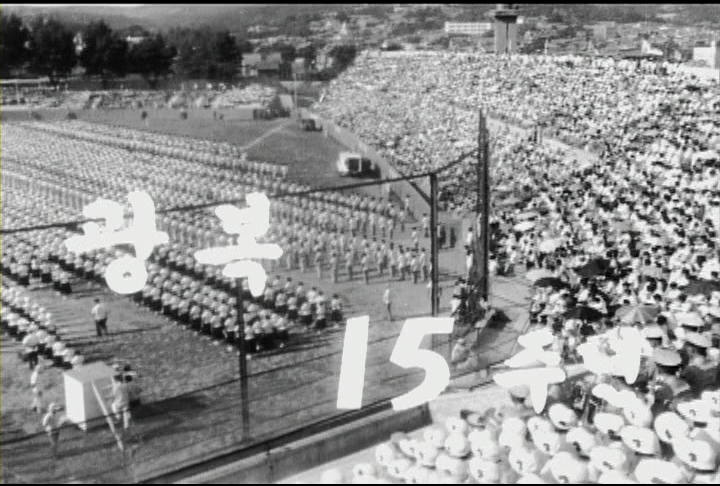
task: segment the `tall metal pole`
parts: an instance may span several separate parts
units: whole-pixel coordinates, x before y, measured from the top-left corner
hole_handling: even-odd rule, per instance
[[[430,179],[430,211],[431,241],[431,253],[430,257],[431,265],[431,313],[432,317],[437,317],[439,310],[439,265],[437,237],[437,227],[438,223],[437,210],[437,202],[438,190],[437,175],[433,173],[429,175]],[[440,340],[438,335],[433,334],[431,340],[431,345],[433,350],[438,351],[440,347]],[[449,359],[450,354],[446,355]]]
[[[236,282],[237,289],[236,306],[237,315],[236,320],[239,330],[237,335],[239,352],[239,374],[241,397],[241,406],[242,436],[244,440],[250,436],[250,431],[248,380],[247,355],[245,337],[244,309],[243,304],[243,288],[241,279],[237,277]]]
[[[436,174],[430,174],[430,196],[431,202],[430,207],[431,245],[431,264],[432,268],[431,273],[431,300],[432,298],[431,308],[432,316],[436,317],[439,310],[439,301],[438,297],[439,293],[439,260],[437,238],[437,229],[438,223],[437,206],[438,184]]]
[[[479,290],[482,298],[487,302],[489,290],[489,280],[488,269],[490,236],[489,231],[490,190],[489,177],[489,137],[485,117],[481,110],[479,114],[478,160],[476,167],[478,180],[478,194],[476,212],[480,216],[480,221],[476,221],[477,228],[476,251]]]

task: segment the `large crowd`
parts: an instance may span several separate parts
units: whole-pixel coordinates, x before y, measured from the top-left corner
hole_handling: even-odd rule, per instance
[[[523,56],[499,57],[481,54],[427,53],[398,56],[366,52],[340,77],[331,82],[320,103],[313,105],[314,112],[354,132],[404,173],[420,172],[447,165],[476,145],[479,108],[488,116],[530,128],[543,125],[545,135],[598,152],[608,149],[620,152],[635,149],[645,156],[648,139],[664,139],[685,158],[716,148],[720,140],[717,112],[720,99],[711,82],[696,80],[667,64],[578,57]],[[472,187],[474,160],[470,159],[456,170],[466,175],[467,187]],[[451,202],[457,207],[468,209],[465,193],[461,192]],[[443,178],[456,190],[454,172]],[[503,185],[506,181],[493,176],[494,184]]]
[[[379,466],[358,465],[351,479],[463,482],[470,477],[479,482],[549,482],[646,481],[673,478],[672,482],[717,483],[720,419],[717,395],[720,384],[720,121],[720,96],[715,85],[691,78],[667,64],[578,57],[511,56],[435,53],[402,56],[366,55],[332,85],[314,111],[355,132],[406,174],[445,166],[469,148],[477,137],[478,107],[490,117],[535,130],[547,136],[595,154],[585,160],[569,150],[505,130],[491,129],[491,177],[493,189],[490,271],[497,274],[524,273],[534,286],[530,317],[531,329],[549,331],[549,345],[566,363],[585,362],[582,351],[590,344],[606,343],[628,326],[639,330],[644,340],[641,376],[631,387],[621,379],[596,376],[580,387],[580,397],[567,392],[538,417],[506,423],[495,417],[481,424],[452,422],[449,442],[435,441],[432,434],[414,448],[396,437],[386,447],[402,465],[397,469],[379,455]],[[474,159],[450,169],[442,179],[440,199],[450,209],[465,213],[475,205]],[[601,382],[631,392],[637,418],[618,404],[598,403],[592,392]],[[589,417],[583,399],[614,424],[611,431]],[[552,415],[567,416],[580,440],[574,442]],[[667,422],[681,431],[677,443],[663,435]],[[553,435],[550,444],[534,435],[540,425]],[[528,392],[515,390],[512,398],[521,405]],[[328,483],[343,479],[336,470],[328,472]],[[511,433],[518,438],[515,446],[502,438]],[[482,447],[492,448],[492,457],[483,457]],[[482,434],[483,441],[474,441],[472,434]],[[692,414],[702,409],[702,420]]]
[[[331,85],[313,111],[356,133],[406,174],[445,166],[476,146],[479,107],[491,118],[542,131],[544,135],[597,154],[586,161],[562,148],[493,128],[491,134],[493,200],[490,269],[496,274],[524,273],[534,288],[530,313],[531,330],[548,334],[547,344],[567,364],[585,361],[588,345],[611,351],[621,330],[634,327],[642,336],[642,360],[638,379],[630,383],[612,373],[594,373],[573,388],[556,387],[539,415],[528,406],[528,388],[511,389],[512,406],[499,413],[471,413],[449,421],[445,430],[433,429],[419,442],[399,434],[378,449],[377,466],[362,463],[353,470],[353,481],[462,482],[636,482],[717,483],[720,421],[720,96],[716,86],[686,76],[668,64],[578,57],[511,56],[442,53],[393,56],[365,53]],[[394,235],[407,219],[407,210],[378,199],[328,192],[272,199],[270,240],[285,250],[282,262],[264,262],[271,275],[262,297],[256,299],[245,289],[245,330],[235,326],[235,282],[192,258],[195,250],[229,243],[216,217],[206,211],[170,212],[158,216],[158,228],[169,233],[171,242],[152,254],[148,282],[136,301],[232,346],[241,331],[256,350],[285,345],[292,325],[322,328],[341,317],[340,301],[274,273],[315,267],[320,279],[328,266],[333,282],[343,275],[395,274],[427,277],[430,265],[416,228],[410,249],[393,244]],[[3,176],[14,198],[3,223],[6,228],[75,218],[86,203],[99,196],[123,202],[131,190],[148,190],[159,208],[243,198],[250,192],[302,192],[310,188],[287,182],[283,167],[248,161],[230,147],[76,122],[11,124],[4,127]],[[23,286],[36,277],[69,292],[68,274],[99,279],[108,263],[125,250],[102,250],[82,255],[71,255],[62,244],[71,231],[59,228],[36,238],[18,232],[3,239],[3,272]],[[475,206],[474,160],[470,159],[442,175],[441,200],[444,208],[464,213]],[[27,328],[30,303],[7,301]],[[349,479],[332,470],[323,480],[336,483]]]

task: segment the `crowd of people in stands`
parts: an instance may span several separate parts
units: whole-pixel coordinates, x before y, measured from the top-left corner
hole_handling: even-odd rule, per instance
[[[18,105],[37,109],[48,108],[61,108],[74,110],[89,109],[119,109],[200,108],[231,109],[239,106],[252,104],[266,106],[277,96],[277,89],[255,83],[244,86],[234,86],[221,83],[199,86],[195,84],[179,90],[141,90],[127,89],[100,91],[68,90],[66,86],[16,87],[10,86],[3,88],[4,95],[2,101],[3,106]]]
[[[671,65],[659,66],[655,63],[594,58],[515,55],[511,57],[444,52],[397,56],[365,52],[341,77],[332,81],[321,101],[311,108],[318,114],[354,132],[404,173],[421,172],[447,165],[476,145],[479,108],[489,117],[528,127],[544,126],[545,135],[598,152],[611,148],[617,153],[642,146],[640,152],[645,155],[648,140],[664,138],[686,158],[696,156],[720,142],[717,113],[720,96],[708,84],[673,69]],[[444,192],[456,207],[469,208],[465,192],[452,197],[456,188],[453,172],[446,177],[452,189]],[[475,161],[471,158],[456,170],[472,178]],[[494,184],[504,183],[492,175]]]
[[[379,467],[358,464],[353,476],[414,482],[432,480],[461,482],[470,476],[480,482],[563,482],[648,481],[673,478],[672,482],[717,483],[720,419],[719,397],[720,379],[720,154],[720,98],[716,88],[659,64],[591,58],[420,53],[401,57],[369,55],[360,59],[347,74],[334,81],[315,111],[360,135],[406,173],[441,167],[455,160],[477,136],[477,107],[489,116],[526,127],[542,127],[545,135],[595,153],[583,161],[565,148],[491,128],[493,211],[491,218],[491,272],[503,275],[523,272],[535,288],[530,311],[531,329],[548,332],[548,345],[566,363],[585,363],[583,352],[589,345],[606,344],[628,327],[640,331],[643,342],[640,376],[631,386],[616,377],[593,376],[575,393],[556,393],[556,400],[531,420],[487,420],[451,425],[449,442],[434,441],[432,435],[416,448],[395,437],[387,447],[399,467],[378,456]],[[449,208],[467,212],[475,202],[474,160],[450,170],[442,191]],[[603,403],[601,383],[625,391],[628,405]],[[510,394],[521,409],[528,390],[515,390]],[[468,429],[482,432],[486,445],[474,445]],[[476,453],[473,447],[494,447],[491,458]],[[328,472],[329,483],[341,479],[336,470]],[[452,434],[454,426],[466,431],[463,436]],[[553,439],[534,437],[541,429]],[[573,427],[560,424],[555,414]],[[587,404],[594,404],[588,419]]]

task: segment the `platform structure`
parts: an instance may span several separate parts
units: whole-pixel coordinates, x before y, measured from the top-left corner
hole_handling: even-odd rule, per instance
[[[517,52],[518,44],[518,23],[519,11],[516,4],[497,4],[497,8],[491,14],[494,19],[494,28],[495,54],[512,54]]]
[[[78,367],[64,373],[64,379],[66,414],[68,420],[75,424],[80,428],[85,431],[94,426],[104,424],[101,420],[105,415],[93,387],[102,392],[112,386],[114,371],[111,367],[101,362],[98,362]]]

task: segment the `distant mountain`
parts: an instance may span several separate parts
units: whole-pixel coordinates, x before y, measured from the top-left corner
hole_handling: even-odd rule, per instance
[[[136,24],[151,30],[164,30],[176,27],[184,27],[207,26],[215,30],[241,31],[250,26],[258,24],[280,23],[290,16],[321,14],[327,12],[346,11],[356,7],[350,4],[322,4],[308,5],[286,4],[242,4],[238,5],[202,4],[164,4],[160,5],[146,5],[117,9],[98,6],[41,7],[27,6],[3,7],[4,14],[15,13],[23,17],[39,15],[51,15],[64,22],[81,24],[92,20],[103,19],[112,29],[123,29]]]
[[[314,16],[330,12],[350,12],[368,4],[242,4],[238,5],[216,4],[163,4],[121,8],[111,8],[92,5],[61,7],[3,6],[3,14],[14,12],[24,17],[39,15],[52,15],[69,24],[79,26],[91,20],[103,19],[114,29],[125,29],[132,26],[140,26],[150,30],[167,30],[174,27],[192,27],[207,26],[215,30],[228,30],[232,32],[244,32],[248,27],[259,24],[270,24],[281,25],[287,20],[304,15]],[[529,18],[543,16],[554,22],[588,24],[600,21],[615,21],[621,23],[632,23],[646,21],[660,21],[687,25],[720,23],[720,4],[519,4],[523,16]],[[494,8],[495,4],[452,4],[460,12],[455,20],[474,21],[485,21],[490,10]]]

